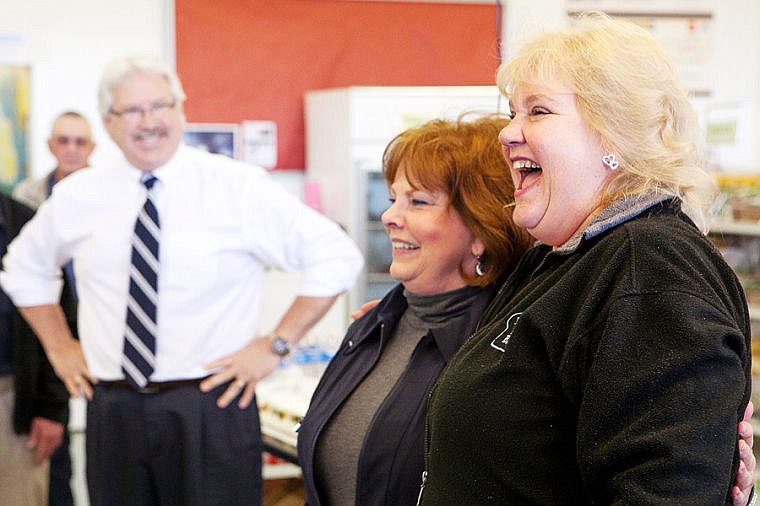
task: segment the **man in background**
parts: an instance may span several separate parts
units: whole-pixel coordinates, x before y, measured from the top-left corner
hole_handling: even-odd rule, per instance
[[[65,433],[69,394],[48,361],[38,339],[10,301],[4,292],[0,291],[0,503],[18,506],[44,506],[48,504],[49,461],[52,454],[61,443]],[[0,192],[0,251],[5,252],[7,245],[33,215],[34,211]],[[68,320],[74,319],[75,306],[71,292],[64,290],[61,300],[61,305]]]
[[[13,190],[13,198],[36,210],[42,202],[51,194],[53,186],[67,176],[89,164],[88,160],[96,145],[92,141],[90,124],[84,116],[74,111],[68,111],[59,115],[54,121],[50,137],[47,142],[50,151],[55,158],[57,164],[55,168],[43,178],[36,179],[29,177],[19,183]]]
[[[18,184],[13,191],[13,198],[36,210],[42,202],[50,196],[54,185],[70,174],[89,165],[89,158],[95,147],[92,137],[90,124],[82,114],[74,111],[66,111],[54,119],[50,136],[47,141],[49,150],[56,160],[56,167],[45,176],[37,179],[29,177]],[[72,468],[69,446],[69,431],[64,429],[62,443],[50,458],[50,471],[49,506],[73,506],[71,486]],[[63,267],[66,274],[67,288],[63,293],[71,298],[72,307],[68,316],[70,330],[76,336],[76,323],[75,290],[72,265],[70,263]],[[66,407],[63,420],[65,429],[68,424],[68,407]]]

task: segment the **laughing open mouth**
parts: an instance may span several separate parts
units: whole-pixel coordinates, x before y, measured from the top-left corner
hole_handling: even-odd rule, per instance
[[[525,182],[533,175],[540,175],[542,169],[540,165],[532,161],[528,160],[518,160],[513,163],[513,169],[518,171],[520,175],[520,180],[519,185],[517,189],[521,189],[525,186]]]

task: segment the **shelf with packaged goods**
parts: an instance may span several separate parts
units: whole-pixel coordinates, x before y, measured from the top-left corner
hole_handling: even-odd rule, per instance
[[[760,236],[760,221],[741,221],[720,219],[711,222],[709,234],[739,235],[742,236]]]
[[[723,220],[712,221],[708,236],[722,253],[727,262],[735,271],[743,284],[749,307],[751,319],[755,322],[760,322],[760,222],[754,221]]]

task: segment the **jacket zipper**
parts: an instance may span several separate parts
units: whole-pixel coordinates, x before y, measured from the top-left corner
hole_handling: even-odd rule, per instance
[[[429,422],[428,418],[431,398],[439,383],[436,381],[428,394],[427,402],[428,406],[427,415],[425,416],[425,420],[424,463],[424,469],[422,473],[420,488],[417,501],[416,506],[420,506],[428,474],[428,469],[429,465],[428,458],[430,445]],[[477,332],[479,324],[476,324],[476,328],[469,335],[465,342],[469,341]],[[501,288],[500,293],[505,289],[506,283]],[[438,379],[443,375],[443,370],[441,372]],[[448,362],[444,368],[444,370],[449,366]]]
[[[430,443],[429,424],[428,416],[429,412],[428,410],[425,419],[424,462],[424,467],[416,506],[420,506],[428,474],[428,470],[429,464],[428,459]],[[431,397],[437,386],[437,381],[433,386],[428,394],[427,402],[429,411]]]
[[[427,476],[427,472],[425,469],[422,474],[422,481],[421,483],[417,501],[416,506],[420,506]]]

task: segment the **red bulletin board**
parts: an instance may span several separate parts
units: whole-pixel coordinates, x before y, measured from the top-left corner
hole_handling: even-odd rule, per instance
[[[306,90],[349,86],[492,85],[498,63],[497,10],[496,5],[470,4],[377,2],[329,0],[175,0],[176,30],[176,66],[188,97],[185,107],[188,122],[238,123],[244,120],[270,120],[278,123],[278,169],[304,169],[304,138],[303,95]]]

